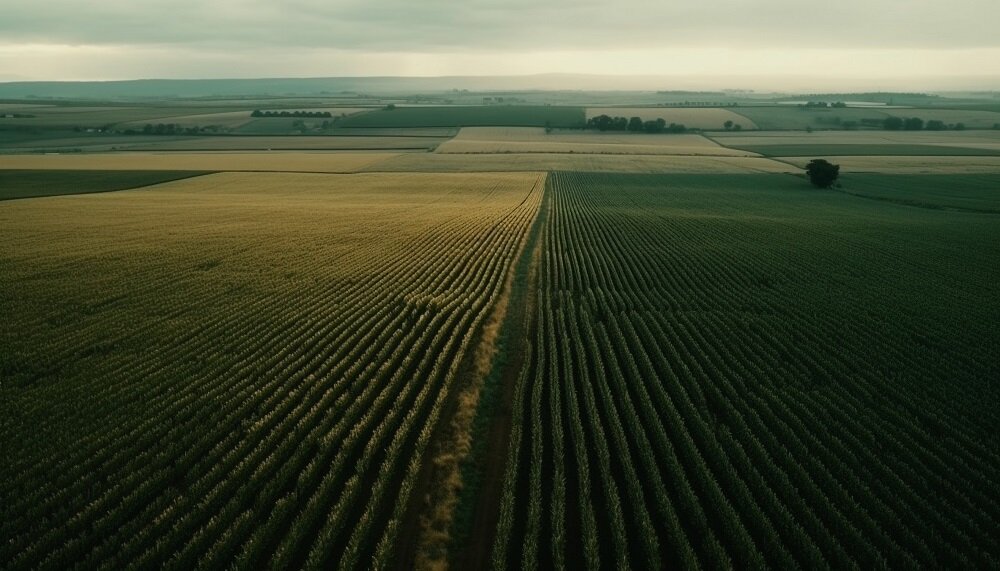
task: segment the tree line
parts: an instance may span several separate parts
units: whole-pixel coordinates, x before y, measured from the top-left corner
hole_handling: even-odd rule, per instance
[[[688,129],[682,124],[673,123],[667,124],[663,118],[643,121],[638,115],[630,118],[620,117],[613,117],[603,114],[590,118],[587,122],[587,128],[602,131],[624,131],[638,133],[684,133]]]
[[[330,118],[334,115],[328,111],[306,111],[302,110],[294,111],[269,111],[255,110],[251,113],[251,117],[258,118],[271,118],[275,117],[286,118]]]
[[[963,130],[966,128],[964,123],[946,124],[940,120],[930,120],[925,122],[923,119],[916,117],[910,117],[906,118],[898,117],[888,117],[882,121],[882,125],[885,130],[904,130],[909,131],[924,130],[941,131],[950,129],[957,130]]]

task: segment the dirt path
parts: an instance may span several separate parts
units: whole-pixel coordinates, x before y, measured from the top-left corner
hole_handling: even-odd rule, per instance
[[[394,561],[394,569],[447,569],[449,554],[451,524],[462,488],[461,471],[465,460],[472,448],[472,428],[484,382],[494,366],[501,337],[515,339],[508,330],[510,318],[524,313],[518,293],[524,289],[522,273],[530,267],[528,252],[533,248],[544,205],[544,176],[531,191],[542,193],[539,210],[527,231],[503,286],[502,291],[474,344],[474,349],[467,352],[460,367],[460,376],[470,379],[450,399],[423,464],[410,504],[401,522]],[[501,379],[503,389],[500,406],[506,421],[503,439],[503,453],[510,430],[509,411],[517,370],[512,381],[508,381],[505,373]],[[489,450],[492,455],[495,428],[492,419],[486,435],[489,439]],[[502,460],[497,468],[497,494],[502,480],[503,465]],[[519,348],[521,343],[508,343]]]
[[[547,198],[543,196],[538,215],[521,258],[516,267],[518,279],[514,280],[504,334],[507,354],[499,380],[500,397],[486,435],[486,448],[481,465],[476,467],[481,476],[481,484],[474,501],[471,527],[468,531],[464,545],[451,546],[451,561],[455,569],[485,569],[489,568],[499,518],[504,476],[511,430],[513,401],[517,382],[526,360],[529,335],[534,323],[537,292],[538,269],[542,244],[540,237],[547,213]]]

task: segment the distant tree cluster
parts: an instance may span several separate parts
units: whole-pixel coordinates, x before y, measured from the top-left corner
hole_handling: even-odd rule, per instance
[[[671,107],[709,107],[713,108],[720,107],[737,107],[740,105],[736,102],[721,102],[699,101],[683,101],[681,102],[671,102],[660,104],[660,106]]]
[[[285,118],[330,118],[334,115],[328,111],[306,111],[302,110],[296,111],[270,111],[254,110],[251,114],[252,117],[259,118],[272,118],[276,117]]]
[[[723,126],[726,131],[742,131],[742,125],[735,123],[731,120],[728,120],[724,122]]]
[[[4,114],[0,114],[0,118],[36,118],[36,115],[31,114],[13,113],[6,113]]]
[[[964,123],[946,124],[940,120],[930,120],[925,123],[923,119],[916,117],[910,117],[906,118],[898,117],[888,117],[882,121],[882,127],[886,130],[896,130],[915,131],[924,130],[941,131],[950,129],[953,130],[964,130],[966,127]]]
[[[664,119],[660,118],[653,120],[643,121],[638,115],[631,118],[619,117],[613,117],[606,115],[600,115],[587,120],[587,128],[602,131],[625,131],[637,133],[684,133],[688,129],[682,124],[671,123],[668,125]]]
[[[830,103],[823,101],[810,101],[799,105],[799,107],[808,108],[846,108],[847,106],[845,102],[836,102]]]
[[[182,125],[173,123],[167,124],[160,123],[158,124],[145,124],[141,130],[129,128],[122,131],[118,130],[113,132],[128,135],[186,135],[217,134],[226,130],[218,126],[194,126],[186,127]],[[94,132],[103,132],[99,130]]]

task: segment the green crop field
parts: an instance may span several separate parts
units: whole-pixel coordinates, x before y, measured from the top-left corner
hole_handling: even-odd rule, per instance
[[[904,144],[822,144],[766,144],[730,145],[731,148],[738,149],[772,157],[813,156],[857,156],[866,155],[889,156],[1000,156],[1000,150],[991,148],[936,145]],[[719,140],[725,143],[725,138]]]
[[[1000,453],[996,446],[1000,322],[998,217],[991,215],[935,211],[872,201],[832,191],[816,191],[784,175],[630,175],[557,173],[549,178],[531,358],[516,389],[512,438],[492,561],[494,568],[876,568],[992,568],[1000,552]]]
[[[924,208],[1000,214],[1000,174],[936,175],[900,175],[852,174],[844,177],[842,187],[844,191],[857,196]]]
[[[106,192],[150,186],[169,181],[197,176],[208,173],[195,171],[166,171],[144,170],[129,171],[125,170],[107,171],[12,170],[0,169],[0,201],[13,199],[73,194],[80,194]]]
[[[339,121],[337,125],[345,127],[450,127],[473,126],[513,126],[542,127],[548,125],[555,127],[581,127],[585,122],[585,112],[583,108],[562,106],[498,106],[413,107],[401,107],[391,110],[381,110],[353,115]]]
[[[885,112],[877,109],[859,108],[805,108],[792,105],[779,105],[758,107],[742,106],[731,110],[751,120],[760,130],[800,130],[808,128],[825,129],[840,129],[845,121],[853,121],[859,124],[864,120],[882,120],[888,116]]]

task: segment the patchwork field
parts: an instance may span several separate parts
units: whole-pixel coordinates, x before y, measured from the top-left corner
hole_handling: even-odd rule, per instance
[[[293,150],[366,151],[377,150],[424,151],[432,149],[448,139],[431,137],[355,136],[217,136],[127,136],[99,137],[33,140],[0,144],[0,148],[5,152],[48,152],[69,153],[73,152],[142,151],[246,151]]]
[[[750,153],[729,149],[699,135],[614,133],[585,131],[553,131],[548,133],[542,128],[508,127],[463,127],[457,136],[436,148],[438,153],[571,153],[594,154],[651,155],[752,156]]]
[[[321,172],[337,173],[353,172],[396,156],[396,153],[338,152],[292,152],[246,153],[233,152],[197,153],[172,152],[168,153],[124,153],[45,155],[0,155],[0,169],[27,170],[131,170],[238,171]]]
[[[149,190],[7,202],[0,206],[0,290],[7,301],[0,345],[3,349],[0,446],[6,455],[0,471],[0,556],[5,568],[85,566],[211,568],[237,561],[249,568],[351,567],[389,560],[430,438],[476,346],[478,330],[496,300],[541,198],[544,174],[387,175],[229,174],[164,184]]]
[[[0,129],[0,569],[12,569],[688,569],[992,569],[1000,559],[1000,394],[1000,154],[996,131],[901,132],[840,130],[844,113],[887,113],[889,109],[732,108],[762,115],[756,126],[817,126],[815,133],[749,130],[696,135],[605,133],[578,130],[584,107],[420,104],[400,98],[398,109],[358,95],[357,105],[379,105],[308,136],[143,136],[67,129],[56,114],[140,120],[154,112],[238,122],[249,100],[62,107],[45,118],[54,127]],[[830,190],[812,187],[801,168],[819,156],[841,165],[841,177]],[[724,123],[731,110],[662,108]],[[603,103],[621,96],[552,93],[544,97]],[[282,100],[289,108],[322,109],[323,99]],[[446,93],[463,102],[484,99],[479,93]],[[249,151],[316,146],[343,150]],[[638,105],[667,95],[649,92],[634,100]]]
[[[674,123],[682,124],[689,128],[694,128],[708,130],[723,130],[726,121],[731,121],[735,124],[739,124],[742,129],[756,129],[757,125],[750,119],[731,110],[722,108],[684,108],[662,107],[590,107],[586,109],[587,119],[602,115],[608,115],[614,117],[622,116],[628,118],[638,116],[644,121],[662,118],[669,124]]]

